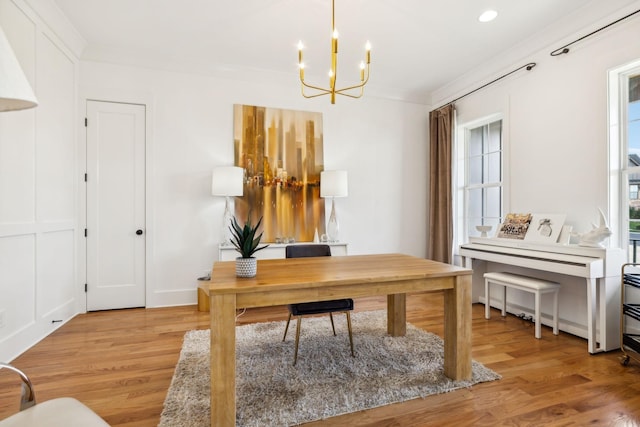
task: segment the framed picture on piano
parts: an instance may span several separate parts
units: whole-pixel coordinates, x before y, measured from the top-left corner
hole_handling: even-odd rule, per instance
[[[504,222],[499,227],[496,234],[497,238],[521,240],[524,239],[532,220],[532,214],[528,213],[508,213],[505,217]]]
[[[565,214],[539,214],[533,213],[530,225],[525,236],[525,241],[543,243],[554,244],[558,241],[566,216]]]

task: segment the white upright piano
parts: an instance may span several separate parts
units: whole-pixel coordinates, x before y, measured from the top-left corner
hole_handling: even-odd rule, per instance
[[[465,267],[472,268],[475,260],[520,267],[528,269],[584,278],[586,283],[587,312],[587,328],[588,350],[591,354],[620,348],[620,279],[621,267],[625,260],[625,253],[622,249],[582,247],[576,245],[542,244],[525,242],[520,240],[489,238],[470,238],[470,242],[460,246],[459,252]],[[561,304],[560,313],[561,318],[563,309]],[[557,281],[562,284],[560,276]],[[535,272],[530,273],[535,277]]]

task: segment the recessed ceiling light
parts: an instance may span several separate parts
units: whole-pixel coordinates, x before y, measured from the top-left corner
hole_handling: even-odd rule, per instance
[[[497,17],[498,13],[494,10],[487,10],[480,15],[478,19],[481,22],[489,22],[493,20]]]

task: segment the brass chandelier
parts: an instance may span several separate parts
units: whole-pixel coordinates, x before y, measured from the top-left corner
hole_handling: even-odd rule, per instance
[[[301,40],[298,44],[298,61],[302,95],[306,98],[312,98],[325,95],[331,95],[331,104],[335,104],[336,94],[347,96],[353,98],[360,98],[364,92],[364,87],[369,78],[370,54],[371,46],[369,42],[366,43],[366,62],[361,60],[360,67],[360,83],[355,85],[336,90],[337,68],[338,38],[338,33],[335,27],[335,0],[332,0],[332,28],[331,51],[331,68],[329,72],[329,88],[323,88],[305,83],[304,74],[305,65],[303,61],[303,52],[304,46]],[[310,95],[305,94],[305,87],[309,88],[317,92]],[[347,93],[360,88],[359,94]]]

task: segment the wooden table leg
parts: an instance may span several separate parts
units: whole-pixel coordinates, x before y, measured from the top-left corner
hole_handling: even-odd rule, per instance
[[[455,276],[453,289],[445,289],[444,294],[444,374],[453,380],[466,380],[471,378],[472,374],[471,353],[472,349],[471,328],[472,317],[471,308],[471,275]]]
[[[236,422],[235,369],[236,358],[235,353],[235,320],[236,298],[235,294],[228,294],[224,295],[210,295],[210,323],[211,337],[210,360],[211,384],[211,426],[220,427],[235,427]]]
[[[406,294],[391,294],[387,296],[387,324],[388,334],[392,336],[402,336],[406,335]]]

